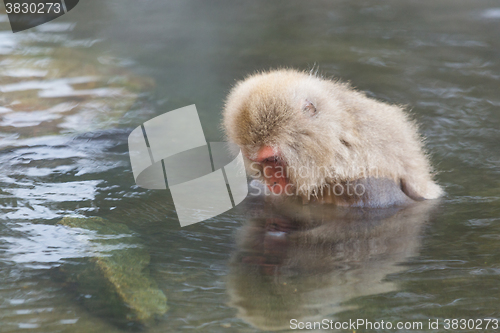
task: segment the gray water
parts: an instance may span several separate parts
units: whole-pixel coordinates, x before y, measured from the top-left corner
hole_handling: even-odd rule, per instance
[[[126,225],[140,238],[151,257],[148,271],[168,299],[169,311],[141,329],[147,332],[253,332],[286,329],[291,318],[301,321],[328,319],[339,321],[362,319],[373,321],[422,322],[426,332],[428,320],[440,319],[440,332],[445,319],[471,319],[500,318],[500,7],[499,1],[440,0],[436,1],[236,1],[86,0],[60,19],[14,36],[4,14],[0,20],[0,332],[118,332],[138,329],[116,324],[102,314],[82,306],[81,298],[54,276],[60,267],[89,254],[81,249],[81,235],[55,224],[64,216],[97,216]],[[301,208],[296,212],[269,212],[260,200],[251,200],[213,219],[180,229],[169,191],[148,191],[135,186],[128,157],[127,136],[132,129],[156,115],[195,103],[208,141],[221,141],[220,110],[232,84],[251,72],[277,67],[294,67],[340,78],[382,101],[407,105],[418,122],[440,182],[448,193],[442,200],[402,210],[371,213]],[[284,242],[283,229],[291,229],[295,218],[310,226],[290,233]],[[269,215],[277,214],[277,231],[269,230]]]

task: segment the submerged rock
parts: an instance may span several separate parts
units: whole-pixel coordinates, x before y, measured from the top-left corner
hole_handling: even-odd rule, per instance
[[[113,223],[98,217],[81,218],[65,217],[58,223],[65,226],[84,229],[90,231],[91,238],[83,237],[82,246],[86,246],[88,251],[92,253],[91,257],[78,260],[61,268],[65,275],[66,282],[78,292],[85,307],[93,313],[108,318],[117,323],[132,323],[145,324],[156,316],[164,314],[167,310],[166,297],[151,278],[147,269],[150,259],[148,252],[142,247],[140,241],[126,225],[118,223]]]

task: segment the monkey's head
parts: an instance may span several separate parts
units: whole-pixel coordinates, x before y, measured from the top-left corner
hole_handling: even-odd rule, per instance
[[[326,184],[339,176],[334,167],[336,163],[346,164],[348,158],[350,143],[348,120],[349,115],[345,110],[342,101],[335,97],[339,90],[348,89],[347,86],[322,79],[312,74],[290,70],[277,70],[253,75],[237,83],[228,96],[223,114],[223,126],[228,139],[238,145],[242,151],[250,174],[262,180],[276,194],[288,194],[295,193],[308,196],[318,191]]]

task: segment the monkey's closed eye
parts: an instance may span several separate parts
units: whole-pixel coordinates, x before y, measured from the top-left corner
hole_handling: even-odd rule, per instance
[[[304,105],[303,107],[303,111],[310,116],[313,116],[317,114],[317,110],[313,103],[308,100],[306,100]]]

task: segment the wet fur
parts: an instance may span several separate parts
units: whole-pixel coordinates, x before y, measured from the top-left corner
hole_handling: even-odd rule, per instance
[[[435,199],[442,195],[442,189],[433,180],[432,169],[423,148],[423,144],[415,122],[411,121],[402,107],[388,104],[370,98],[346,84],[324,79],[313,74],[289,69],[282,69],[255,74],[237,83],[228,96],[223,113],[223,126],[228,139],[240,146],[245,156],[253,157],[263,145],[270,146],[281,152],[281,157],[289,168],[287,180],[297,188],[296,194],[303,197],[305,201],[312,200],[340,205],[381,207],[426,199]],[[364,195],[352,198],[325,194],[324,188],[346,182],[363,182],[367,187]],[[296,170],[317,170],[304,176]],[[250,168],[250,162],[247,158],[248,172],[255,172],[255,166]]]

